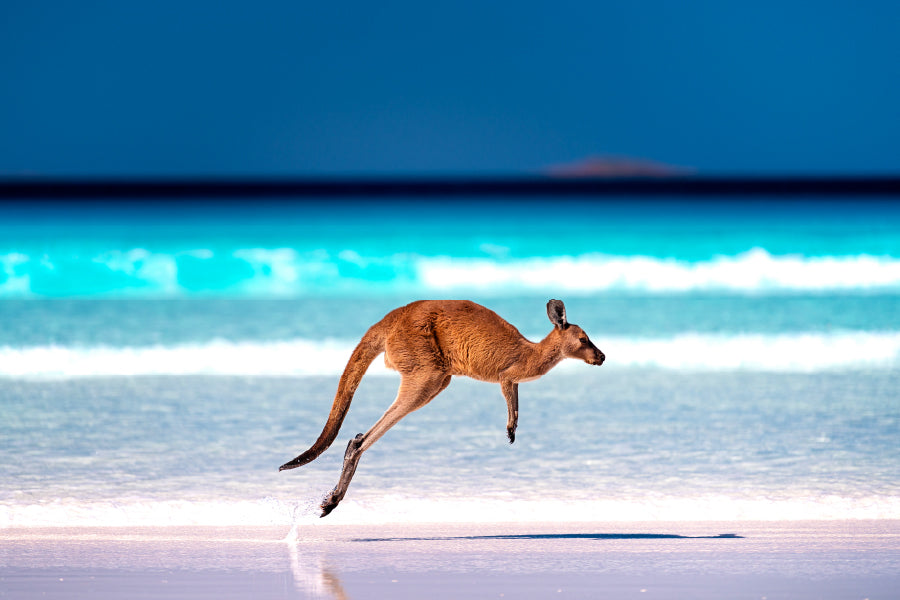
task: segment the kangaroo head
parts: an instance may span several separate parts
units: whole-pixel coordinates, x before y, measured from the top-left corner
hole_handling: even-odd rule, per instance
[[[589,364],[598,366],[603,364],[605,356],[591,341],[582,328],[567,321],[564,303],[560,300],[552,299],[547,304],[548,317],[555,327],[554,333],[560,337],[562,353],[564,357],[582,360]]]

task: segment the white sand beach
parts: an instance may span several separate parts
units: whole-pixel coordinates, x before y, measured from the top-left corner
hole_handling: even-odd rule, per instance
[[[895,598],[900,585],[900,521],[881,521],[562,523],[358,525],[310,524],[289,532],[280,527],[250,528],[173,528],[7,529],[0,532],[0,598],[45,598],[325,598],[633,598],[832,599]]]

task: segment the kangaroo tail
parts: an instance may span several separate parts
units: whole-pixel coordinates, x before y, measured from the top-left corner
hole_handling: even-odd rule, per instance
[[[312,461],[324,452],[333,442],[336,438],[356,390],[363,376],[370,365],[377,356],[384,351],[384,337],[383,329],[377,325],[369,329],[354,350],[348,362],[340,379],[336,395],[329,416],[321,434],[310,448],[292,460],[282,465],[278,471],[296,468]]]

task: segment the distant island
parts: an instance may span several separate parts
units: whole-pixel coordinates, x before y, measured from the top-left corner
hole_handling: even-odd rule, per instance
[[[544,169],[544,173],[552,177],[573,178],[618,177],[667,177],[693,174],[695,169],[688,167],[677,166],[646,159],[612,155],[593,155],[576,161],[552,165]]]

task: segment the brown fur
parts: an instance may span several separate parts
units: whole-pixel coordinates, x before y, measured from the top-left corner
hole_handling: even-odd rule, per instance
[[[462,300],[429,300],[415,302],[392,311],[368,330],[355,349],[341,377],[333,405],[323,431],[310,449],[291,461],[281,466],[280,470],[295,468],[312,461],[328,448],[336,437],[354,394],[367,368],[378,354],[384,352],[385,365],[401,374],[400,387],[395,401],[368,432],[357,435],[347,446],[340,482],[322,504],[323,517],[332,511],[344,496],[362,453],[403,417],[428,403],[449,384],[452,376],[463,375],[483,381],[499,383],[508,405],[507,433],[511,444],[515,440],[518,412],[518,382],[538,379],[565,358],[575,358],[594,365],[601,365],[606,357],[593,345],[580,327],[567,322],[563,303],[558,300],[549,300],[546,311],[555,328],[537,344],[528,340],[513,326],[492,311],[474,302]]]

